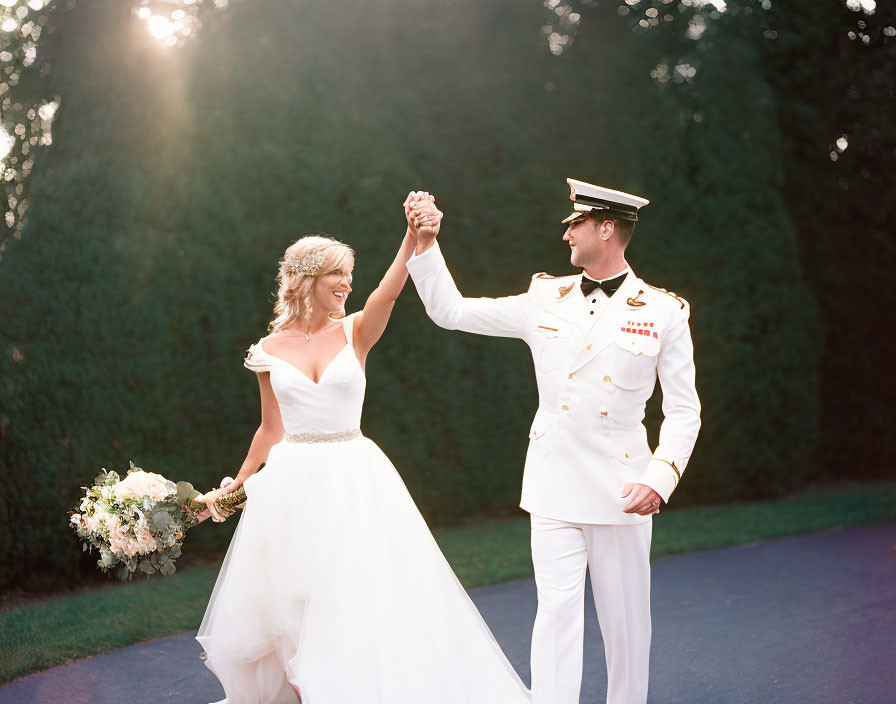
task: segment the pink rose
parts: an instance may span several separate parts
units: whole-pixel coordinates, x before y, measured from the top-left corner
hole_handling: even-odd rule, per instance
[[[132,557],[138,553],[139,547],[136,539],[129,536],[129,530],[127,526],[122,526],[118,525],[110,528],[110,547],[113,552],[118,555],[123,555],[127,557]]]
[[[145,518],[141,518],[137,522],[134,528],[137,543],[141,553],[144,554],[152,552],[158,548],[157,543],[150,530],[148,523]]]

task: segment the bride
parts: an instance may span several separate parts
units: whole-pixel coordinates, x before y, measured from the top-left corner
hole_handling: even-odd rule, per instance
[[[362,311],[345,316],[345,302],[351,290],[353,252],[348,246],[328,238],[307,235],[290,246],[281,261],[273,332],[250,347],[244,365],[257,373],[261,397],[261,422],[235,481],[203,497],[207,503],[243,485],[248,498],[225,558],[197,636],[206,654],[206,665],[220,680],[227,698],[219,704],[441,704],[524,704],[530,696],[449,566],[391,462],[359,429],[365,386],[364,364],[368,353],[381,336],[407,277],[406,263],[415,249],[417,228],[438,231],[440,215],[415,223],[414,207],[430,195],[414,191],[404,203],[409,227],[397,256]]]

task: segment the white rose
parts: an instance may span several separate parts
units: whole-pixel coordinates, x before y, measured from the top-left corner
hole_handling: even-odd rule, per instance
[[[134,497],[148,497],[158,499],[162,499],[168,496],[170,492],[167,480],[159,474],[141,471],[130,473],[124,480],[112,485],[117,499],[122,499]]]
[[[100,530],[100,522],[99,518],[95,515],[86,517],[86,527],[89,532],[94,533],[98,533]]]
[[[72,524],[76,526],[80,524],[81,516],[78,514],[73,514],[70,520]]]

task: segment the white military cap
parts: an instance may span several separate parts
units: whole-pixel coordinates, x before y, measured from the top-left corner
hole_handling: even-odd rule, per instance
[[[574,212],[562,221],[563,224],[572,223],[587,216],[591,212],[596,210],[603,211],[623,220],[638,221],[637,213],[639,208],[649,204],[648,200],[637,196],[568,178],[567,181],[570,187],[570,198],[574,203]]]

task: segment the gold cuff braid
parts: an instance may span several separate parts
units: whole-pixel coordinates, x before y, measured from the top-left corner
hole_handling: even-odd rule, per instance
[[[660,458],[653,458],[659,461],[663,462],[667,464],[672,468],[675,473],[676,477],[676,481],[675,485],[677,485],[680,480],[681,476],[679,469],[675,466],[674,461],[672,462],[667,461]]]

